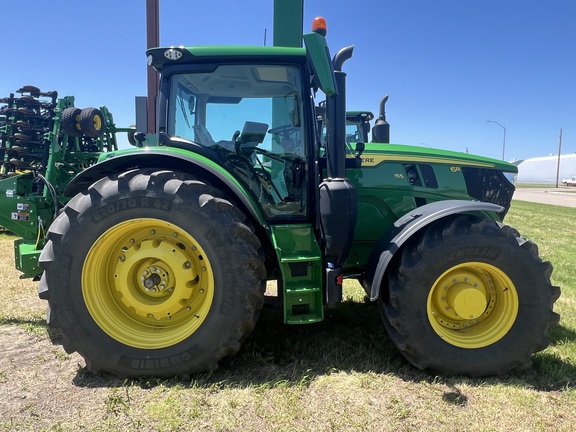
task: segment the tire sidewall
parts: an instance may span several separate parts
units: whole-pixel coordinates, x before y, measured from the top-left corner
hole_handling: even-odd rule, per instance
[[[147,369],[157,370],[168,366],[172,375],[180,363],[182,374],[198,364],[207,364],[211,362],[215,352],[220,350],[221,339],[213,335],[229,335],[241,319],[234,304],[244,302],[244,298],[236,289],[235,277],[240,277],[238,265],[230,258],[235,253],[230,247],[231,239],[226,236],[227,232],[214,218],[202,211],[201,207],[187,202],[174,195],[156,196],[148,191],[136,191],[127,196],[120,195],[113,199],[96,202],[74,220],[60,245],[54,244],[55,256],[59,256],[60,264],[52,275],[49,285],[60,284],[71,288],[67,290],[57,290],[60,298],[52,300],[58,303],[60,325],[73,340],[80,354],[87,358],[99,357],[102,351],[107,352],[107,359],[99,358],[103,370],[125,371],[131,375],[140,370],[145,375]],[[126,346],[107,335],[95,322],[88,311],[82,292],[82,273],[85,259],[91,247],[104,232],[121,222],[140,218],[154,218],[174,224],[191,234],[204,250],[212,268],[215,287],[225,287],[225,289],[215,289],[212,303],[208,314],[200,327],[188,338],[172,346],[160,349],[144,350]]]
[[[536,266],[527,266],[522,263],[531,262],[529,252],[519,247],[516,239],[498,237],[497,242],[480,234],[472,234],[464,239],[451,239],[444,242],[442,246],[426,252],[414,268],[409,267],[403,276],[401,293],[402,309],[411,314],[407,319],[409,328],[403,329],[402,333],[418,335],[418,353],[411,353],[418,357],[425,356],[430,369],[451,370],[456,374],[468,372],[470,364],[482,365],[483,370],[478,370],[478,375],[492,374],[495,368],[499,368],[505,358],[504,363],[512,363],[517,359],[532,352],[533,346],[526,346],[524,341],[532,339],[532,333],[542,331],[541,323],[547,319],[547,310],[540,306],[547,301],[538,291],[528,288],[549,283]],[[518,295],[519,304],[517,317],[509,331],[499,340],[488,346],[472,349],[467,349],[452,345],[439,336],[433,328],[428,318],[427,309],[428,296],[438,277],[452,267],[471,262],[480,262],[494,266],[507,275],[514,285]]]

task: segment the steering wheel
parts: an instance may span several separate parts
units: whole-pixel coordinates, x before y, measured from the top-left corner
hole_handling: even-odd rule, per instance
[[[298,132],[299,128],[294,126],[290,124],[286,124],[275,127],[269,130],[269,133],[280,135],[280,144],[286,153],[298,153],[298,149],[301,145],[299,140],[291,137],[292,132]]]
[[[292,130],[298,130],[298,128],[290,124],[285,124],[287,125],[282,125],[272,128],[268,131],[268,133],[275,134],[279,134],[283,135],[288,134]]]

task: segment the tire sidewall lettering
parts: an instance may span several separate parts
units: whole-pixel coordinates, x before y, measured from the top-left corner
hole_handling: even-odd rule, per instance
[[[114,202],[103,205],[99,208],[93,210],[91,218],[94,223],[100,222],[111,216],[123,211],[132,209],[141,208],[160,210],[168,212],[171,212],[172,208],[173,202],[157,198],[143,196],[141,197],[131,197],[118,200]]]
[[[476,261],[480,260],[486,262],[495,262],[501,253],[501,251],[488,247],[484,247],[480,246],[478,247],[465,247],[458,249],[454,250],[447,254],[444,260],[443,265],[449,265],[446,263],[453,263],[462,260],[463,263],[469,261],[468,257],[473,257],[473,260]]]

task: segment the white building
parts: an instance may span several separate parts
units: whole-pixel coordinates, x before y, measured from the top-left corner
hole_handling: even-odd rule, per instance
[[[511,162],[518,166],[518,170],[517,183],[532,183],[555,184],[558,175],[558,182],[561,183],[562,178],[569,177],[576,175],[576,153],[561,155],[559,160],[557,155],[526,159],[526,160]]]

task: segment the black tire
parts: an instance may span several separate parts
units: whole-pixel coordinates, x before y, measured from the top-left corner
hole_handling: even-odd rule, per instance
[[[549,343],[547,336],[548,329],[559,321],[559,315],[551,310],[560,293],[560,288],[550,284],[552,265],[539,259],[537,245],[522,238],[516,230],[491,220],[460,216],[426,229],[407,242],[389,275],[387,296],[382,294],[378,302],[384,324],[391,338],[405,358],[418,368],[432,370],[444,375],[486,376],[507,374],[511,370],[530,367],[532,353],[545,349]]]
[[[47,244],[40,257],[40,265],[44,270],[39,289],[40,298],[48,300],[50,312],[49,325],[61,332],[63,345],[67,352],[76,351],[85,358],[87,367],[92,372],[106,371],[121,376],[176,376],[215,369],[219,360],[238,351],[243,340],[252,330],[262,307],[266,273],[260,241],[244,222],[246,216],[215,188],[201,181],[188,179],[176,172],[135,170],[98,181],[85,192],[74,197],[50,227]]]
[[[127,132],[127,137],[129,144],[133,146],[137,146],[138,144],[135,139],[136,127],[135,125],[130,125],[131,131]]]
[[[63,109],[61,119],[61,129],[70,136],[74,137],[81,136],[82,132],[81,131],[79,122],[80,118],[81,109],[74,107]]]
[[[103,115],[102,115],[101,111],[95,108],[86,108],[81,111],[79,120],[80,128],[83,134],[88,137],[95,138],[103,134],[105,128]]]
[[[34,96],[34,94],[37,98],[40,95],[41,91],[38,87],[31,85],[26,85],[16,91],[19,93],[29,93]]]

